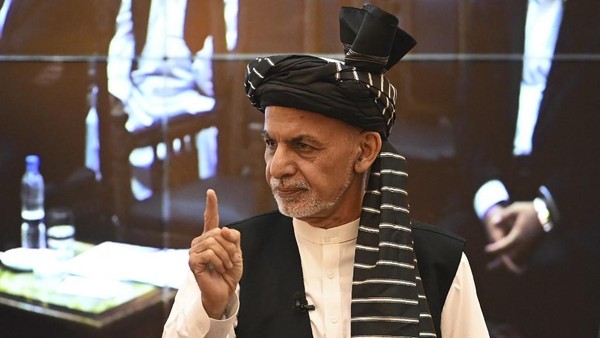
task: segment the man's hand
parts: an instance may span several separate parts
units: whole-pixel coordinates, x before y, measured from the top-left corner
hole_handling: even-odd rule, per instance
[[[490,243],[495,243],[505,237],[508,231],[512,226],[511,220],[504,217],[504,207],[500,205],[496,205],[487,213],[484,219],[484,226]],[[488,263],[487,268],[492,270],[503,267],[517,274],[521,273],[522,269],[516,264],[508,254],[498,254],[495,259]]]
[[[489,268],[497,267],[501,263],[509,270],[517,274],[522,273],[524,269],[523,264],[527,257],[531,249],[543,233],[543,230],[541,226],[532,202],[516,202],[506,207],[499,206],[490,211],[489,215],[486,215],[485,224],[490,240],[490,244],[485,247],[485,251],[489,254],[498,256],[498,259],[490,263]],[[521,265],[516,263],[521,261]]]
[[[204,230],[201,236],[194,238],[189,251],[189,265],[201,290],[203,305],[209,316],[214,319],[221,319],[225,311],[228,301],[235,291],[243,271],[243,265],[240,241],[240,233],[236,230],[225,228],[219,228],[218,204],[216,194],[213,190],[209,189],[207,193],[206,209],[204,215]]]

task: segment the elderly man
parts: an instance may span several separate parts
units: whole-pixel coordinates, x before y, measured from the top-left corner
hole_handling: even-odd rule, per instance
[[[266,176],[280,211],[263,214],[226,227],[220,227],[216,194],[209,189],[204,233],[192,242],[189,261],[191,272],[187,281],[180,289],[165,327],[163,336],[208,337],[346,337],[352,336],[461,337],[488,337],[461,239],[429,226],[413,222],[410,218],[406,188],[405,160],[386,140],[394,120],[396,91],[383,74],[414,46],[415,41],[398,27],[395,17],[371,5],[366,5],[361,9],[345,7],[340,13],[341,35],[346,51],[345,63],[310,56],[284,55],[260,58],[249,65],[245,85],[251,103],[265,113],[264,129]]]

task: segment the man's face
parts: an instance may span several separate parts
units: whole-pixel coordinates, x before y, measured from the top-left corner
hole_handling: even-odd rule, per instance
[[[360,153],[358,140],[359,130],[343,122],[314,113],[296,109],[276,106],[269,106],[265,112],[265,126],[263,134],[265,143],[266,178],[271,188],[280,210],[283,214],[301,219],[315,226],[328,227],[343,224],[354,219],[359,211],[362,200],[362,175],[355,173],[354,164]]]

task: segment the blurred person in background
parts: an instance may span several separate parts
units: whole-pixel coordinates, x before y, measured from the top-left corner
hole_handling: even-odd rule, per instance
[[[467,239],[467,252],[472,259],[483,310],[490,322],[509,324],[489,326],[493,337],[597,337],[599,324],[600,246],[600,210],[598,206],[600,185],[600,88],[597,84],[600,74],[600,2],[593,0],[487,0],[468,3],[466,42],[467,52],[502,55],[507,58],[497,61],[469,61],[464,63],[461,96],[463,110],[457,121],[457,147],[464,189],[457,191],[441,224]]]
[[[223,0],[193,0],[181,1],[159,0],[122,0],[116,20],[116,31],[110,42],[108,69],[108,89],[115,107],[127,114],[126,129],[130,132],[158,123],[168,122],[168,118],[184,114],[207,114],[216,110],[215,80],[217,76],[212,59],[214,54],[226,51],[224,5]],[[155,159],[152,148],[136,148],[129,157],[134,171],[133,194],[140,200],[152,196],[148,169]],[[218,131],[214,128],[207,128],[198,135],[199,158],[201,177],[209,177],[215,174],[217,162],[216,143]]]

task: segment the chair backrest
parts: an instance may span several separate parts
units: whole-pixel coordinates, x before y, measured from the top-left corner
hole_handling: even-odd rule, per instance
[[[257,177],[256,173],[248,174],[246,169],[235,170],[231,167],[244,168],[237,164],[225,163],[231,158],[232,152],[239,152],[232,140],[244,139],[230,134],[242,132],[225,126],[219,128],[216,112],[195,115],[183,114],[134,132],[126,131],[127,114],[117,105],[111,112],[108,138],[110,142],[109,160],[111,172],[109,182],[112,197],[117,240],[145,245],[179,247],[188,247],[192,238],[202,233],[203,215],[206,189],[211,188],[215,189],[219,197],[219,207],[222,225],[248,217],[260,212],[274,209],[274,203],[263,177]],[[151,187],[154,196],[146,200],[139,201],[134,198],[131,187],[131,181],[133,173],[129,157],[134,148],[152,146],[155,160],[150,167]],[[216,126],[219,130],[218,142],[219,154],[219,170],[215,176],[207,179],[200,179],[198,167],[198,151],[195,139],[197,134],[204,129]],[[246,156],[253,162],[262,161],[262,156]],[[226,117],[220,116],[222,121]],[[227,156],[220,156],[226,152]]]
[[[197,115],[184,114],[159,121],[148,127],[131,132],[127,131],[125,126],[128,116],[124,111],[121,106],[117,105],[111,110],[109,130],[110,150],[111,188],[114,199],[114,208],[117,216],[123,220],[127,218],[127,211],[135,200],[131,189],[132,169],[129,159],[131,153],[135,148],[151,147],[153,151],[155,160],[149,168],[151,181],[149,185],[155,194],[163,192],[165,188],[174,188],[198,179],[198,151],[195,141],[196,134],[202,130],[216,125],[215,113],[211,112]]]

